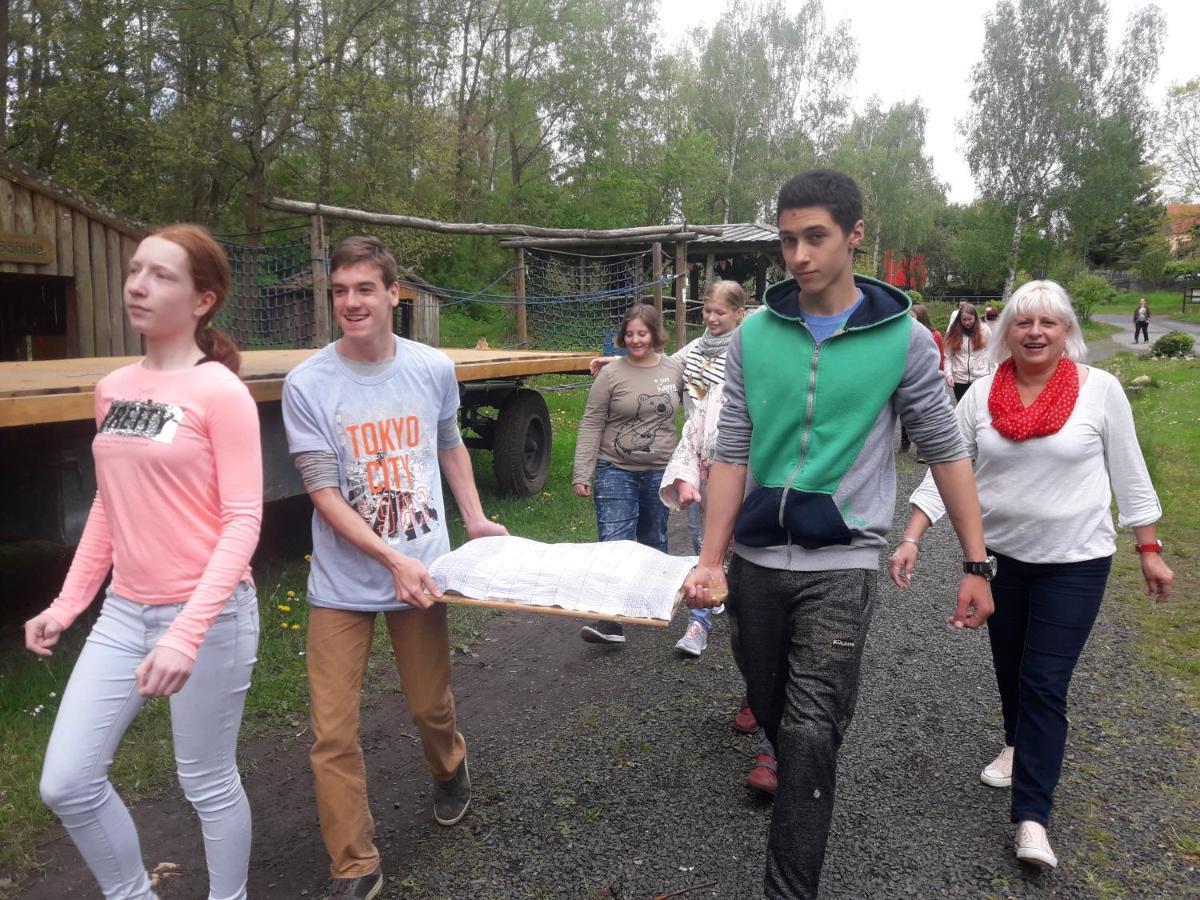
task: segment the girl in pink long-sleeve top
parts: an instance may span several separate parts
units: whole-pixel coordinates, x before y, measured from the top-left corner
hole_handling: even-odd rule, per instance
[[[237,375],[239,356],[233,342],[209,325],[229,291],[230,267],[221,248],[202,227],[176,224],[144,238],[129,264],[123,298],[133,328],[145,338],[146,358],[111,373],[98,383],[95,394],[97,495],[61,593],[47,609],[24,625],[27,649],[47,657],[62,633],[89,606],[111,568],[112,579],[100,614],[72,671],[48,746],[41,782],[42,797],[61,819],[107,898],[154,898],[133,821],[108,779],[108,768],[126,730],[148,697],[169,697],[177,768],[182,788],[202,821],[212,898],[245,898],[250,844],[250,812],[236,765],[236,741],[256,652],[260,620],[249,566],[261,522],[262,472],[257,407]]]

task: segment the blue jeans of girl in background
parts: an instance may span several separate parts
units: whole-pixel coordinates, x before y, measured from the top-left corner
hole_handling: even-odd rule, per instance
[[[620,468],[604,460],[598,460],[595,473],[594,499],[600,541],[633,540],[667,553],[667,527],[668,509],[662,502],[658,493],[664,470],[631,471]]]
[[[1048,825],[1053,793],[1059,779],[1067,735],[1067,696],[1073,670],[1088,638],[1099,609],[1111,567],[1111,557],[1061,564],[1030,564],[995,553],[999,567],[991,588],[996,609],[987,624],[987,628],[1001,701],[1006,745],[1014,747],[1011,820],[1015,823],[1028,820]]]
[[[183,604],[152,606],[128,600],[110,592],[68,681],[46,754],[40,787],[42,798],[61,820],[108,900],[146,900],[153,896],[133,819],[108,779],[108,771],[121,738],[147,699],[139,694],[134,672],[180,611]],[[251,839],[250,811],[236,764],[236,748],[244,703],[257,653],[259,614],[254,586],[243,581],[205,635],[191,674],[182,689],[168,699],[179,782],[200,819],[205,844],[210,900],[245,900]]]
[[[700,554],[703,543],[703,512],[699,503],[693,503],[687,507],[688,532],[696,555]],[[711,608],[696,608],[689,611],[689,625],[693,622],[697,622],[708,632],[711,628],[713,612]]]

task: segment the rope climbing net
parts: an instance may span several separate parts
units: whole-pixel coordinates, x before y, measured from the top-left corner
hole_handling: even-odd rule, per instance
[[[301,239],[259,248],[226,240],[220,241],[230,262],[232,273],[231,288],[226,303],[216,317],[215,324],[229,335],[242,349],[286,349],[312,346],[315,334],[311,250],[307,235]]]

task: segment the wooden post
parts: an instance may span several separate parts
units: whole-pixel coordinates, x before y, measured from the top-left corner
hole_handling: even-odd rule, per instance
[[[104,225],[95,220],[85,221],[88,228],[93,297],[92,311],[94,326],[96,355],[102,357],[117,355],[113,349],[111,322],[109,312],[107,258],[107,249]],[[121,331],[121,340],[123,344],[123,331]]]
[[[72,251],[75,280],[76,317],[78,332],[78,356],[83,357],[94,357],[102,354],[97,352],[95,310],[95,298],[92,282],[92,269],[90,255],[89,226],[86,217],[76,211],[72,216]]]
[[[756,259],[754,298],[755,302],[761,304],[766,288],[766,273],[768,265],[768,260],[767,255],[759,252]]]
[[[687,242],[675,242],[675,272],[676,276],[675,285],[676,339],[676,352],[686,344],[686,305],[687,259]]]
[[[663,304],[663,294],[661,281],[663,273],[662,247],[661,242],[653,242],[652,247],[652,276],[655,283],[653,290],[653,304],[661,319]]]
[[[526,298],[526,285],[525,252],[524,248],[516,248],[516,326],[518,347],[527,348],[529,343]]]
[[[413,338],[433,347],[438,347],[440,343],[440,305],[437,297],[430,292],[418,289],[413,303],[412,314]]]
[[[712,283],[715,266],[715,255],[711,253],[706,255],[704,281],[704,290],[707,292]]]
[[[313,285],[314,337],[314,346],[320,348],[334,339],[330,313],[327,265],[327,254],[322,216],[318,214],[311,217],[310,234],[310,249]]]

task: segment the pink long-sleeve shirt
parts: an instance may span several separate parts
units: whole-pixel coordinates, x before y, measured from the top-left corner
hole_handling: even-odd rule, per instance
[[[156,645],[172,648],[194,659],[207,631],[240,581],[250,579],[250,559],[258,541],[262,508],[262,466],[257,407],[244,384],[226,366],[210,361],[191,368],[165,371],[146,369],[139,362],[112,372],[98,383],[94,399],[98,432],[93,444],[98,492],[60,596],[48,608],[65,629],[89,605],[112,567],[112,591],[123,598],[149,605],[182,604],[181,611]]]

